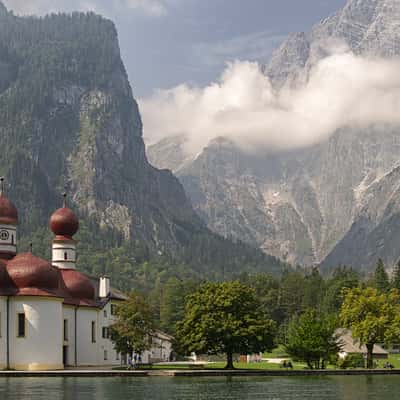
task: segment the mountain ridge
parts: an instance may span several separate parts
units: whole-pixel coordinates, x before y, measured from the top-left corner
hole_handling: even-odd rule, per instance
[[[373,251],[374,241],[368,239],[369,234],[383,222],[378,219],[372,221],[368,230],[363,230],[363,236],[356,236],[367,247],[362,250],[362,246],[346,235],[359,224],[364,227],[364,208],[372,207],[370,187],[374,182],[384,178],[398,166],[399,126],[386,124],[374,124],[364,129],[342,127],[328,139],[308,148],[291,152],[249,156],[238,148],[228,147],[234,156],[221,146],[207,147],[193,161],[169,166],[176,172],[198,213],[212,230],[226,236],[233,236],[258,246],[266,252],[293,264],[333,266],[345,262],[359,268],[372,268],[378,254],[391,266],[400,255],[383,246],[383,250]],[[276,90],[286,87],[299,87],[306,82],[313,67],[322,59],[331,54],[331,48],[343,47],[365,57],[377,57],[392,58],[400,55],[400,2],[391,0],[349,0],[341,10],[317,24],[307,33],[292,34],[274,53],[269,64],[263,68]],[[156,144],[148,149],[150,160],[157,165]],[[177,145],[175,140],[175,160],[179,159]],[[358,251],[350,251],[353,245]]]

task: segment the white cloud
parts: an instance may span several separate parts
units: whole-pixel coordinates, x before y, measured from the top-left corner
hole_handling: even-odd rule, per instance
[[[400,124],[400,60],[369,59],[357,56],[347,51],[327,56],[314,67],[306,84],[298,89],[285,89],[278,92],[274,91],[267,77],[262,73],[258,64],[251,62],[235,62],[228,64],[219,81],[203,88],[181,85],[172,89],[159,91],[152,96],[140,101],[145,137],[148,142],[154,142],[165,137],[183,135],[187,136],[187,151],[195,155],[213,139],[219,137],[229,138],[245,149],[271,149],[278,150],[300,148],[314,144],[327,138],[338,129],[345,126],[365,127],[377,123],[391,123]]]

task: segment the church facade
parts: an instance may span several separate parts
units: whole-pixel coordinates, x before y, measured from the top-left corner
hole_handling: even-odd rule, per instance
[[[73,238],[79,228],[79,222],[77,217],[64,201],[64,206],[54,212],[50,219],[50,228],[54,234],[52,246],[52,260],[49,262],[33,255],[32,251],[27,253],[17,253],[18,211],[1,189],[0,198],[0,368],[23,370],[39,370],[62,369],[68,366],[83,366],[120,365],[121,356],[115,351],[109,336],[109,326],[114,322],[116,306],[126,299],[122,293],[111,288],[108,277],[92,278],[76,270],[76,242]]]

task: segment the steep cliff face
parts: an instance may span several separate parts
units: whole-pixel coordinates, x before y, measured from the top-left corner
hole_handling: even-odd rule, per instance
[[[106,227],[118,232],[127,239],[141,239],[154,249],[176,253],[181,245],[177,235],[189,236],[192,231],[204,229],[191,207],[178,180],[169,171],[158,171],[147,162],[142,135],[142,125],[137,105],[133,97],[126,73],[120,57],[116,31],[112,23],[93,14],[60,15],[43,18],[19,18],[3,12],[0,40],[0,147],[5,150],[0,153],[1,171],[11,184],[11,197],[15,199],[22,213],[23,232],[29,232],[34,225],[45,225],[50,211],[60,205],[60,194],[64,185],[68,184],[72,199],[81,214],[97,222],[100,227]]]
[[[61,194],[67,185],[71,205],[81,216],[79,267],[90,273],[107,273],[123,288],[130,290],[139,270],[149,276],[148,260],[152,262],[154,277],[167,275],[178,264],[177,275],[228,278],[249,270],[267,270],[277,272],[283,267],[280,262],[245,244],[231,242],[211,232],[194,211],[180,183],[169,170],[156,170],[147,160],[142,134],[142,121],[120,55],[116,30],[112,22],[92,13],[77,13],[25,18],[15,17],[0,5],[0,149],[0,173],[7,177],[9,195],[20,209],[20,228],[22,248],[27,246],[28,240],[33,240],[36,253],[49,256],[50,234],[47,225],[50,214],[61,205]]]
[[[377,124],[365,129],[340,128],[329,140],[307,149],[284,154],[248,155],[223,139],[211,144],[194,161],[162,165],[176,171],[198,213],[214,231],[226,236],[233,236],[257,245],[265,251],[290,262],[306,265],[322,262],[332,252],[324,264],[332,266],[345,261],[359,268],[374,265],[377,254],[390,264],[400,255],[400,250],[391,249],[392,241],[383,234],[385,224],[396,220],[396,207],[385,208],[385,218],[365,212],[374,205],[370,201],[372,188],[396,168],[399,160],[400,127]],[[296,87],[307,81],[311,68],[320,60],[328,55],[332,47],[345,44],[356,54],[389,57],[400,55],[400,2],[396,0],[349,0],[344,8],[315,26],[310,32],[291,35],[273,55],[271,61],[265,70],[275,88]],[[157,145],[148,148],[153,162],[158,166]],[[376,188],[372,197],[385,203],[385,194]],[[178,154],[179,141],[175,140],[174,153]],[[364,228],[368,219],[368,229]]]

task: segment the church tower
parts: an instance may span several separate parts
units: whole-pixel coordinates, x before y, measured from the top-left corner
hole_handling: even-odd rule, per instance
[[[52,264],[61,269],[76,269],[76,242],[73,238],[73,235],[79,230],[79,221],[77,217],[71,209],[66,206],[66,194],[64,194],[64,205],[53,213],[50,219],[50,227],[55,235],[52,246]]]
[[[4,259],[8,260],[13,258],[16,254],[17,250],[17,236],[18,214],[16,207],[13,204],[5,195],[4,190],[4,179],[2,176],[0,179],[0,259]]]

